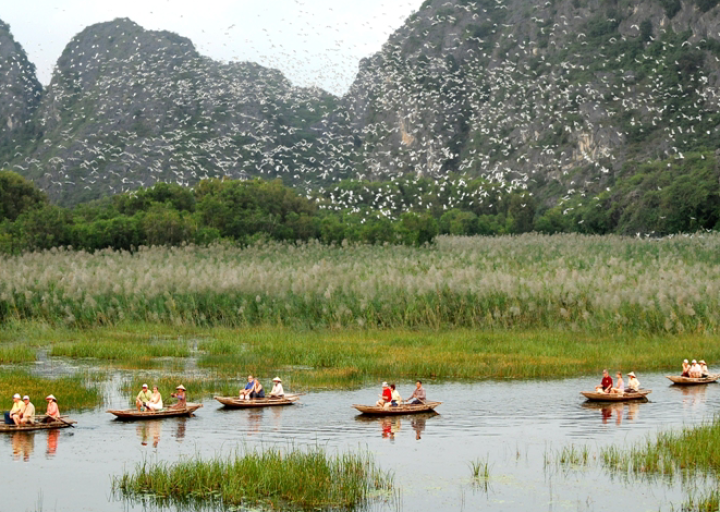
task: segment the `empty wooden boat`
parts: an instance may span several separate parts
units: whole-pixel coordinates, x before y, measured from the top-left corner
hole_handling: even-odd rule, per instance
[[[68,428],[77,423],[76,421],[68,419],[68,416],[61,416],[63,421],[55,421],[47,423],[35,423],[31,425],[22,425],[18,426],[12,425],[0,424],[0,432],[15,432],[24,431],[49,430],[55,429]],[[44,416],[38,417],[38,421],[42,421]]]
[[[695,378],[679,376],[665,376],[670,380],[677,385],[698,385],[712,383],[718,381],[720,378],[720,374],[712,374],[707,377],[701,378]]]
[[[181,409],[171,408],[164,409],[158,412],[152,411],[138,411],[137,409],[117,410],[108,410],[107,412],[112,414],[121,420],[139,420],[158,419],[170,417],[187,416],[191,416],[195,411],[203,406],[202,404],[192,403],[187,403],[185,408]]]
[[[647,400],[646,396],[653,391],[646,389],[642,389],[636,392],[625,392],[622,394],[616,393],[582,392],[580,393],[590,401],[605,402],[623,402],[637,400]]]
[[[236,396],[232,397],[224,397],[216,396],[213,398],[228,408],[253,408],[275,406],[280,406],[291,405],[297,402],[301,395],[297,394],[288,394],[281,398],[260,398],[243,400]]]
[[[395,406],[391,406],[387,408],[375,405],[366,405],[354,404],[351,406],[364,414],[371,415],[398,415],[424,413],[432,411],[437,407],[443,403],[441,402],[431,402],[430,401],[420,404],[407,404]]]

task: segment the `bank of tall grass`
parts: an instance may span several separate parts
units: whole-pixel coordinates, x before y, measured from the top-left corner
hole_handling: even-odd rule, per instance
[[[299,509],[306,510],[330,509],[351,510],[368,503],[374,493],[391,490],[393,477],[377,468],[368,455],[348,453],[331,455],[321,448],[281,450],[275,447],[209,460],[187,460],[172,464],[160,463],[139,465],[133,473],[125,473],[114,480],[113,487],[127,497],[136,498],[151,496],[160,503],[171,502],[183,504],[208,502],[227,507],[252,504],[268,505],[275,510]]]
[[[58,404],[62,413],[94,408],[99,406],[103,399],[101,391],[95,380],[82,375],[53,378],[38,377],[24,370],[12,369],[0,369],[0,398],[7,407],[0,406],[0,410],[7,408],[8,410],[12,404],[12,396],[16,393],[23,395],[28,395],[36,407],[38,414],[44,413],[46,407],[45,397],[52,393],[58,400]]]
[[[228,246],[140,248],[136,253],[103,251],[93,254],[64,250],[0,257],[0,321],[29,319],[81,327],[136,321],[196,326],[286,325],[303,328],[338,327],[373,328],[542,328],[613,332],[716,332],[720,319],[720,235],[712,234],[656,240],[574,235],[543,236],[531,234],[514,237],[440,237],[434,246],[420,247],[350,245],[333,248],[316,243],[299,244],[261,243],[242,249]]]

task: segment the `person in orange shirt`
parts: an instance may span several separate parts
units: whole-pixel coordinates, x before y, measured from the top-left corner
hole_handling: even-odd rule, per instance
[[[45,423],[49,423],[54,421],[58,421],[60,415],[59,408],[57,403],[57,399],[51,394],[46,397],[46,401],[48,402],[46,416],[42,421]]]

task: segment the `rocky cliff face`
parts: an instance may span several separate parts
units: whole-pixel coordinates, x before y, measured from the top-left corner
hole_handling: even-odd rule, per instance
[[[26,143],[26,134],[32,131],[31,120],[34,111],[39,103],[42,92],[42,88],[35,75],[35,68],[28,60],[22,46],[15,41],[8,25],[0,21],[0,157],[4,160],[11,160],[18,149],[23,150]],[[22,172],[27,168],[27,164],[18,163],[14,170]]]
[[[379,54],[363,63],[356,82],[345,100],[363,144],[360,171],[374,177],[384,172],[426,175],[466,174],[486,177],[520,187],[542,188],[548,198],[610,182],[627,159],[682,158],[685,151],[718,147],[719,99],[720,16],[714,2],[567,0],[430,0],[394,35]]]
[[[90,27],[76,36],[68,45],[58,62],[57,69],[37,111],[37,124],[41,137],[31,156],[41,163],[33,177],[58,201],[68,203],[165,181],[193,184],[203,177],[283,176],[290,184],[302,180],[298,168],[317,169],[319,160],[314,156],[313,142],[322,136],[322,115],[335,109],[335,98],[319,90],[294,88],[279,72],[248,63],[223,64],[201,57],[189,40],[167,32],[147,31],[129,20],[120,19]]]
[[[6,81],[0,96],[5,153],[57,201],[71,203],[166,180],[190,185],[207,176],[248,177],[282,177],[286,183],[313,189],[344,178],[387,178],[406,174],[458,179],[481,176],[516,188],[536,190],[548,205],[571,194],[596,194],[623,176],[624,163],[633,160],[683,158],[688,151],[717,149],[720,142],[720,8],[714,0],[427,0],[377,55],[363,61],[352,89],[341,100],[319,90],[294,88],[279,72],[249,63],[223,64],[201,57],[189,40],[170,33],[147,31],[125,18],[89,27],[70,41],[42,98],[31,66],[17,49],[5,58],[11,37],[0,29],[2,64],[15,70],[1,77]],[[14,149],[8,138],[21,123],[31,125],[34,142]]]

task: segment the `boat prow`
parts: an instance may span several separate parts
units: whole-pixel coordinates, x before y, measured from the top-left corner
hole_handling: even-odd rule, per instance
[[[720,374],[713,374],[703,378],[695,378],[679,376],[666,376],[666,378],[672,381],[676,385],[699,385],[712,383],[718,381],[720,378]]]
[[[617,393],[588,392],[584,391],[580,393],[590,401],[605,402],[623,402],[643,400],[647,400],[647,395],[653,391],[645,388],[638,391],[630,393],[626,392],[621,394]]]
[[[354,404],[351,406],[363,414],[370,415],[401,415],[423,413],[434,411],[434,409],[444,402],[431,402],[429,401],[421,404],[408,404],[393,406],[387,408],[375,405],[368,405]]]
[[[300,398],[300,394],[288,394],[281,398],[265,398],[249,399],[245,400],[238,397],[227,397],[215,396],[214,399],[221,403],[224,406],[228,408],[253,408],[291,405],[297,402]]]
[[[114,415],[121,420],[139,420],[158,419],[170,417],[187,416],[192,416],[196,410],[203,407],[203,404],[193,403],[187,403],[185,408],[181,409],[175,409],[171,407],[157,412],[153,411],[137,411],[136,409],[118,410],[108,410],[107,412]]]

